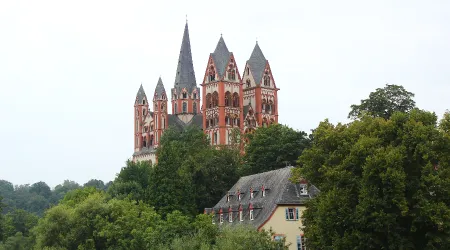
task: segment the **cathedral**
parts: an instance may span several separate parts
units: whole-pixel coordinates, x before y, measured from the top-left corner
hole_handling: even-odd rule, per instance
[[[153,95],[151,100],[149,100],[141,84],[136,96],[134,107],[134,146],[133,161],[140,161],[144,160],[156,163],[156,149],[165,130],[171,125],[181,130],[190,125],[197,126],[203,130],[210,140],[211,145],[230,145],[233,139],[232,133],[237,129],[241,134],[250,133],[258,127],[268,126],[278,122],[278,108],[277,89],[269,64],[257,43],[247,61],[242,76],[239,71],[233,53],[229,51],[222,36],[220,38],[213,53],[210,53],[201,86],[202,90],[197,86],[192,57],[189,35],[188,24],[186,23],[182,40],[174,84],[170,92],[171,112],[168,111],[168,96],[161,78],[158,79]]]

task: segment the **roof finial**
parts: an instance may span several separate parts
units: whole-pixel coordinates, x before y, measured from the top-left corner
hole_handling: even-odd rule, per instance
[[[256,44],[258,44],[258,38],[256,36]]]
[[[186,15],[186,25],[188,23],[187,14]]]

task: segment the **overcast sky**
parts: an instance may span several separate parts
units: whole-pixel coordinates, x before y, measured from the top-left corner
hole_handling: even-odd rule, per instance
[[[213,52],[222,32],[229,50],[233,51],[241,73],[257,39],[264,54],[270,63],[279,92],[279,122],[308,133],[327,117],[333,122],[346,122],[350,105],[358,103],[377,87],[382,87],[387,83],[401,85],[416,94],[415,99],[420,108],[436,112],[440,117],[450,106],[450,72],[449,68],[450,48],[450,1],[379,0],[375,1],[351,0],[307,1],[170,1],[79,1],[43,0],[18,1],[2,0],[0,7],[0,178],[18,184],[46,181],[52,188],[67,178],[83,184],[90,179],[113,180],[133,151],[133,107],[136,94],[141,81],[148,96],[152,94],[160,75],[168,92],[173,85],[185,20],[187,13],[197,85],[201,83],[209,54]]]

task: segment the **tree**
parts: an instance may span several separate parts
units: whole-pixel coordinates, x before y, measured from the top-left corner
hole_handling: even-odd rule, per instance
[[[31,185],[29,191],[30,193],[34,193],[42,196],[47,199],[51,197],[52,193],[50,187],[44,182],[38,182]]]
[[[371,92],[368,99],[361,100],[361,105],[351,105],[351,111],[348,116],[348,118],[356,119],[365,113],[374,117],[381,117],[385,119],[389,119],[394,112],[408,112],[414,108],[415,108],[415,101],[413,100],[414,94],[405,90],[403,86],[386,84],[385,88],[377,88],[375,92]]]
[[[4,235],[5,239],[14,236],[18,231],[25,237],[29,236],[30,230],[37,224],[39,216],[28,212],[22,209],[15,209],[11,212],[10,212],[4,216]]]
[[[19,232],[18,231],[15,235],[8,238],[2,244],[0,241],[0,250],[28,250],[33,248],[33,244],[34,244],[33,238],[24,236]]]
[[[295,165],[296,161],[304,149],[308,147],[310,143],[306,133],[301,131],[297,131],[284,125],[279,124],[275,124],[268,127],[259,128],[253,133],[246,135],[249,142],[245,148],[244,165],[242,175],[249,175],[286,167],[288,165]]]
[[[5,206],[2,202],[3,198],[4,197],[0,196],[0,242],[2,242],[4,237],[4,224],[3,209]]]
[[[106,190],[104,182],[102,180],[92,179],[90,180],[83,185],[83,187],[94,187],[100,190]]]
[[[150,177],[152,169],[147,161],[136,162],[128,161],[126,163],[126,167],[123,167],[112,184],[108,187],[108,193],[117,198],[122,199],[127,197],[134,200],[139,201],[149,202],[149,193]]]
[[[308,239],[308,246],[313,249],[450,249],[450,164],[450,137],[437,127],[437,118],[435,114],[415,109],[407,113],[396,112],[388,119],[363,116],[358,120],[351,123],[334,125],[324,120],[314,132],[314,140],[311,148],[304,151],[298,160],[299,168],[294,169],[294,179],[305,178],[321,190],[321,194],[310,202],[304,216],[305,235]],[[439,126],[444,127],[448,120],[444,119]]]

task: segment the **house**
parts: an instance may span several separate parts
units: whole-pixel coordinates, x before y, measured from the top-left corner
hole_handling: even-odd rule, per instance
[[[206,208],[204,213],[213,215],[213,222],[221,226],[228,225],[250,225],[259,230],[271,230],[275,233],[274,240],[285,239],[287,243],[291,243],[289,249],[305,249],[305,239],[303,236],[301,216],[303,212],[306,208],[305,203],[320,192],[314,185],[310,185],[305,181],[295,184],[290,181],[292,166],[253,175],[242,177],[237,182],[213,208]]]

